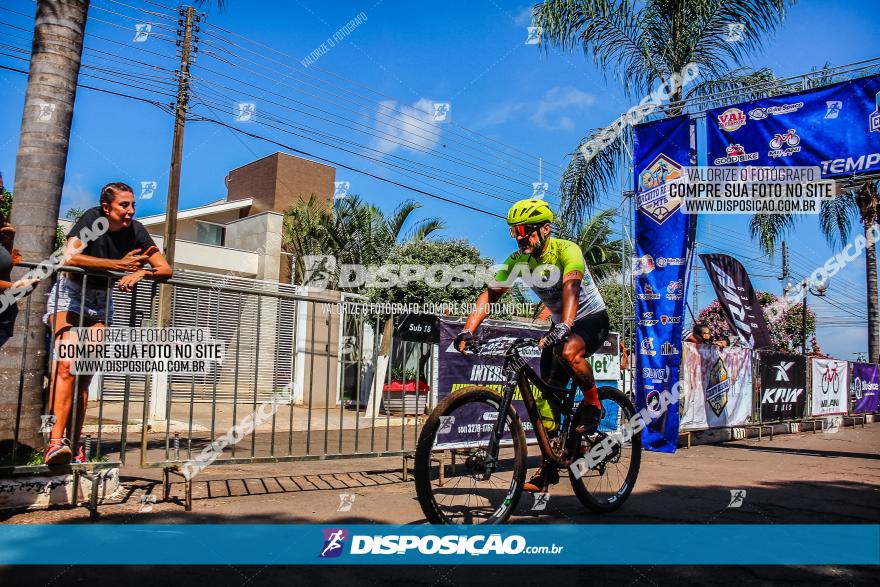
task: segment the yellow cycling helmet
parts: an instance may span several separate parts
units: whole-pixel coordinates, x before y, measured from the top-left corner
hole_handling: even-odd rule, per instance
[[[510,226],[529,224],[539,224],[545,222],[552,222],[554,218],[554,214],[545,200],[534,198],[528,198],[516,202],[509,210],[507,216],[507,222]]]

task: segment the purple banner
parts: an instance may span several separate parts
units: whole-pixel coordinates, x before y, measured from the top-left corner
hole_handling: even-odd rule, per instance
[[[463,355],[454,348],[453,340],[463,327],[463,321],[440,319],[440,342],[438,386],[438,403],[457,390],[472,385],[480,385],[501,391],[503,378],[502,371],[504,352],[516,338],[539,338],[546,330],[518,326],[504,325],[485,320],[476,333],[482,344],[479,355]],[[441,427],[436,448],[451,448],[459,444],[467,444],[488,438],[491,420],[486,420],[477,407],[466,413],[462,408],[456,412],[455,421]],[[513,404],[518,413],[528,441],[535,439],[528,413],[517,391]],[[540,349],[522,349],[521,354],[535,371],[540,373]],[[505,433],[505,439],[510,439],[509,433]],[[533,393],[539,393],[534,387]]]
[[[853,363],[852,388],[853,408],[852,413],[872,413],[877,411],[878,405],[878,382],[880,382],[880,366],[875,364],[861,363]]]

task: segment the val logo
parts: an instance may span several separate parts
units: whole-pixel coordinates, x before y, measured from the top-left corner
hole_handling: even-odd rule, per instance
[[[345,541],[348,537],[348,533],[345,529],[338,528],[334,529],[323,529],[324,538],[323,547],[318,558],[331,558],[340,556],[343,551],[343,546]]]
[[[671,196],[669,192],[669,184],[683,180],[683,169],[665,154],[661,154],[638,175],[639,191],[637,198],[637,207],[645,214],[660,225],[679,208],[683,198],[679,196]]]
[[[747,119],[743,111],[737,108],[729,108],[720,115],[718,117],[719,126],[722,130],[730,132],[737,130],[746,124]]]

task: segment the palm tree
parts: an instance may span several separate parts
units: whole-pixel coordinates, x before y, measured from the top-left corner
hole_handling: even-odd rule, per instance
[[[32,52],[17,155],[14,191],[16,195],[10,220],[17,230],[16,246],[27,260],[46,260],[52,252],[64,179],[70,132],[89,0],[40,0],[37,4]],[[39,415],[42,410],[42,388],[45,371],[45,349],[42,316],[45,310],[45,294],[49,283],[44,281],[29,298],[29,311],[19,316],[15,335],[0,352],[0,440],[2,446],[17,433],[19,442],[34,448],[39,444]],[[8,450],[0,446],[0,460]]]
[[[10,222],[18,229],[16,245],[25,259],[47,259],[53,247],[64,179],[72,118],[90,0],[37,0],[32,53],[21,126],[15,178],[16,199]],[[0,351],[0,415],[0,461],[6,455],[5,445],[16,435],[21,444],[35,446],[39,444],[38,432],[42,402],[42,387],[46,364],[43,340],[44,335],[41,317],[45,310],[45,294],[49,282],[43,282],[31,295],[29,311],[18,320],[29,325],[26,333],[21,327]],[[225,0],[214,0],[213,4],[223,9]],[[206,5],[210,0],[196,0],[198,6]],[[26,338],[28,351],[21,360]]]
[[[774,32],[784,17],[787,0],[548,0],[533,6],[533,25],[542,28],[542,43],[568,50],[580,49],[605,71],[620,79],[628,96],[640,99],[673,74],[682,72],[691,62],[699,67],[699,76],[689,88],[673,87],[666,115],[675,116],[683,112],[683,100],[720,91],[738,89],[762,83],[769,89],[774,87],[774,76],[768,69],[752,70],[742,66],[746,56],[762,47],[764,36]],[[620,168],[631,149],[631,129],[628,120],[619,134],[587,161],[580,150],[597,136],[600,129],[593,129],[573,152],[562,178],[561,193],[563,216],[581,224],[601,193],[613,189]],[[731,31],[738,31],[738,40],[730,42]]]
[[[422,206],[411,199],[402,202],[389,217],[377,207],[364,201],[356,195],[351,195],[336,202],[332,209],[328,209],[314,197],[285,211],[282,238],[282,247],[296,258],[295,282],[303,283],[305,275],[304,257],[310,255],[329,255],[335,257],[339,264],[379,265],[396,243],[420,241],[429,237],[432,233],[445,227],[439,218],[423,219],[404,232],[414,211]]]
[[[880,308],[878,308],[878,284],[876,251],[872,229],[880,217],[880,198],[878,198],[878,181],[870,180],[831,200],[823,202],[820,211],[819,222],[822,233],[831,246],[840,249],[848,241],[854,219],[858,218],[862,225],[866,239],[865,253],[868,326],[868,362],[877,363],[880,358]],[[750,224],[750,230],[752,237],[757,239],[763,251],[772,256],[776,243],[793,227],[796,217],[791,215],[755,215]]]
[[[583,252],[585,263],[593,277],[598,281],[602,281],[620,271],[623,259],[628,259],[632,253],[629,241],[625,239],[613,239],[613,222],[618,209],[610,208],[593,214],[588,221],[575,231],[564,224],[560,230],[560,237],[572,240],[577,243]]]

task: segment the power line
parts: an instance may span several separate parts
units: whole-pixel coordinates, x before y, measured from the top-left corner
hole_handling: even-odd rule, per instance
[[[299,81],[298,85],[283,82],[279,79],[277,71],[271,70],[271,76],[241,65],[242,61],[252,63],[260,67],[267,66],[223,50],[240,63],[223,60],[212,51],[204,49],[200,53],[213,59],[217,59],[233,67],[290,89],[295,92],[319,100],[323,104],[328,102],[328,95],[339,99],[329,100],[342,109],[355,115],[374,114],[374,108],[377,123],[435,144],[443,144],[443,149],[452,144],[468,148],[468,157],[490,164],[497,164],[495,159],[485,157],[485,146],[473,146],[457,141],[444,140],[441,133],[436,125],[406,113],[407,120],[384,113],[383,109],[389,109],[386,105],[369,103],[369,110],[364,110],[365,106],[349,95],[329,91],[325,85],[321,86],[308,82]],[[348,120],[335,113],[323,109],[303,101],[292,98],[254,84],[242,81],[240,77],[233,77],[201,64],[199,70],[231,80],[238,84],[244,84],[267,94],[271,94],[286,100],[330,115]],[[320,94],[312,93],[303,88],[302,83],[314,87]],[[503,159],[498,159],[516,172],[522,173],[522,169],[513,167]],[[431,152],[443,155],[441,151],[431,148]],[[195,78],[207,81],[201,74]],[[416,111],[425,112],[413,107],[407,107]],[[301,112],[306,115],[315,116],[309,112]],[[294,79],[288,75],[282,74],[285,78]],[[383,132],[378,129],[373,132]]]
[[[218,34],[209,30],[213,28],[262,48],[273,52],[289,60],[296,61],[296,57],[270,46],[253,40],[240,34],[206,21],[205,26],[206,35],[213,36],[230,45],[258,55],[262,55],[254,50],[241,46]],[[333,71],[311,64],[311,68],[341,80],[348,86],[358,86],[381,98],[388,100],[392,98],[360,82],[344,77]],[[489,137],[456,123],[452,122],[452,126],[466,131],[482,139],[487,140],[516,152],[525,157],[527,162],[532,162],[538,157],[520,150],[515,147]],[[287,63],[275,60],[271,60],[277,64],[294,71]],[[562,168],[549,162],[551,166],[555,167],[561,172]],[[298,72],[302,75],[313,77],[303,72]],[[422,110],[423,114],[432,114],[432,113]]]
[[[480,213],[498,218],[505,219],[503,215],[493,213],[483,209],[465,204],[386,178],[377,175],[330,159],[313,154],[283,143],[252,133],[243,130],[217,120],[204,118],[193,119],[194,123],[200,121],[213,123],[227,128],[235,132],[257,139],[262,140],[296,153],[346,169],[353,172],[368,176],[381,181],[433,198]]]
[[[269,118],[280,124],[319,136],[347,143],[360,148],[377,153],[381,156],[385,156],[411,164],[481,184],[490,188],[495,188],[513,194],[516,198],[518,195],[518,191],[512,189],[492,184],[480,179],[448,171],[382,151],[369,146],[357,143],[344,138],[321,131],[311,127],[296,125],[278,117],[274,117],[270,116]],[[236,102],[230,97],[216,92],[212,92],[215,96],[219,94],[221,98],[227,99],[229,104]],[[512,203],[514,200],[504,198],[500,198]],[[275,102],[268,101],[270,104]]]
[[[346,148],[319,140],[312,137],[288,130],[262,122],[258,119],[254,124],[259,124],[326,146],[378,163],[382,165],[405,170],[422,176],[441,181],[450,185],[461,188],[509,203],[513,202],[511,200],[502,198],[491,193],[460,184],[431,175],[406,167],[404,167],[382,159],[368,156]],[[193,97],[207,106],[209,104],[193,92]],[[192,118],[192,120],[202,120],[218,122],[211,119]],[[212,104],[222,109],[224,106],[212,101]]]

